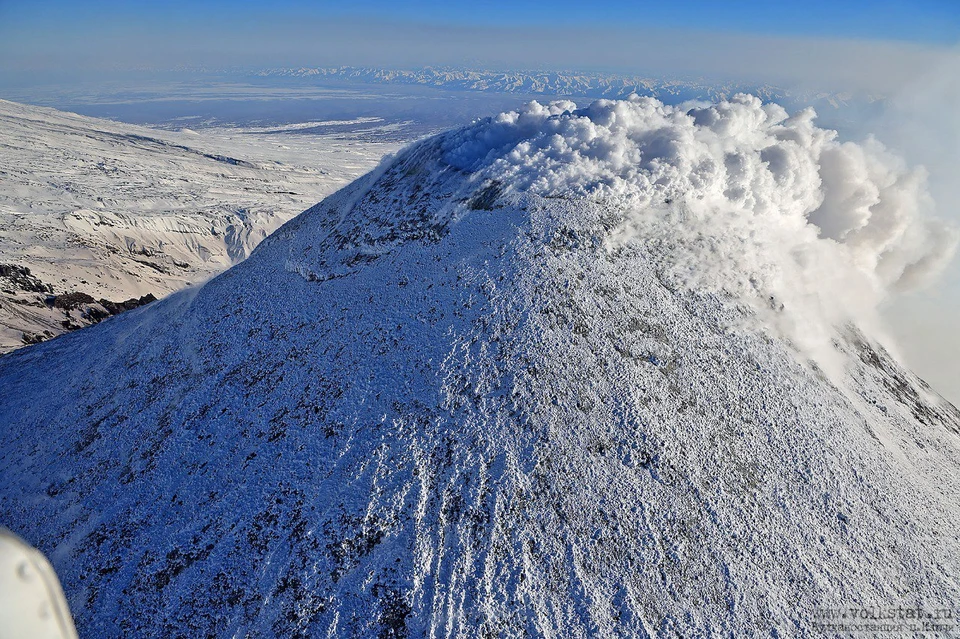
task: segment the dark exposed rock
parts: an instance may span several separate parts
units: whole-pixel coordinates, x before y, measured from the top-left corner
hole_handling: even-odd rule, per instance
[[[53,293],[52,286],[44,283],[38,278],[31,274],[30,268],[17,265],[7,264],[0,264],[0,278],[7,278],[14,289],[27,292],[46,293]]]
[[[83,305],[96,303],[96,299],[86,293],[76,292],[55,296],[52,300],[52,307],[67,311],[78,308]]]
[[[39,343],[51,338],[55,335],[48,330],[45,330],[40,333],[34,333],[24,332],[21,337],[22,341],[25,345],[30,345]]]
[[[75,292],[56,296],[52,296],[47,299],[48,305],[61,310],[68,311],[83,307],[83,317],[94,323],[106,318],[147,304],[157,299],[153,294],[149,293],[139,298],[133,298],[120,302],[115,302],[104,299],[97,300],[88,294],[80,292]]]
[[[502,187],[499,181],[493,180],[473,197],[469,200],[468,206],[473,210],[481,210],[490,211],[494,209],[498,198],[502,193]]]
[[[114,302],[104,299],[99,299],[99,304],[111,315],[115,315],[125,311],[132,310],[139,307],[154,301],[157,299],[151,292],[139,298],[132,298],[122,302]]]
[[[851,330],[849,339],[861,361],[878,372],[877,378],[898,401],[909,408],[915,419],[926,425],[942,425],[953,432],[957,433],[957,409],[948,403],[938,405],[929,403],[917,392],[917,386],[908,379],[907,374],[895,361],[885,349],[878,345],[872,345],[859,333]]]

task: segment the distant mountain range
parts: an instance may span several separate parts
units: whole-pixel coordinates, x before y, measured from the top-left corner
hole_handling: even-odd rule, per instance
[[[694,79],[659,78],[638,75],[551,71],[498,71],[435,67],[415,69],[387,69],[383,68],[339,66],[335,67],[304,67],[271,69],[254,72],[255,76],[265,78],[286,78],[322,80],[338,80],[379,84],[415,85],[453,90],[618,99],[634,94],[656,98],[669,104],[689,100],[703,100],[713,102],[731,97],[737,93],[750,93],[766,101],[834,108],[849,106],[852,102],[869,104],[881,100],[877,96],[838,92],[789,89],[765,83],[727,82],[704,78]]]

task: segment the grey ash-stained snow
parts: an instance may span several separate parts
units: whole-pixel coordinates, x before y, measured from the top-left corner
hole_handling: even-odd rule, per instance
[[[92,636],[382,636],[813,636],[813,609],[877,603],[946,608],[960,600],[960,414],[889,355],[859,315],[915,266],[942,262],[950,247],[925,239],[932,222],[914,206],[879,201],[843,218],[845,235],[819,238],[813,224],[833,195],[820,153],[837,145],[804,115],[789,120],[775,108],[745,97],[690,113],[648,100],[597,104],[583,111],[537,105],[424,141],[286,224],[244,261],[205,285],[0,359],[5,441],[0,451],[0,520],[48,554],[61,577],[81,634]],[[839,288],[790,292],[812,278],[799,256],[823,257],[872,289],[866,302],[822,310]],[[859,176],[888,175],[876,196],[911,193],[893,186],[910,171],[876,166]],[[876,222],[906,219],[884,243],[852,240]],[[829,354],[796,326],[815,321],[828,332]],[[793,143],[804,130],[821,139],[821,146]],[[764,184],[786,188],[781,200],[758,190]],[[777,239],[789,237],[797,251],[777,251]],[[631,119],[627,131],[614,130],[617,113]]]

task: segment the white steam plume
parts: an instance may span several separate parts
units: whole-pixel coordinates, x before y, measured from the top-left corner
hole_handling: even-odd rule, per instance
[[[838,141],[836,132],[816,127],[812,108],[790,116],[783,108],[746,94],[718,104],[667,106],[654,99],[634,97],[624,101],[601,100],[579,111],[572,102],[530,103],[520,111],[502,114],[445,139],[446,161],[462,169],[480,172],[515,189],[553,197],[581,196],[615,205],[624,214],[619,230],[609,239],[612,247],[656,239],[659,246],[669,246],[668,272],[680,285],[732,292],[769,308],[771,296],[786,312],[774,314],[778,326],[796,345],[823,364],[835,326],[849,321],[875,328],[877,305],[890,293],[924,285],[946,265],[956,249],[959,234],[952,227],[931,216],[933,203],[927,192],[925,170],[910,168],[872,138],[861,144]]]

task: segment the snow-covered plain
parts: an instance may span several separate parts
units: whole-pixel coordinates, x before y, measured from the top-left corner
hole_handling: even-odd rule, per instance
[[[0,100],[0,263],[25,267],[55,294],[84,293],[94,298],[118,302],[151,294],[160,297],[192,283],[199,283],[246,257],[257,243],[287,220],[377,164],[383,156],[396,150],[401,143],[370,140],[369,132],[376,132],[378,122],[360,120],[367,130],[352,134],[323,135],[323,127],[345,123],[310,122],[306,127],[256,128],[226,127],[176,131],[150,129]],[[8,277],[0,279],[0,353],[23,345],[25,336],[53,335],[87,323],[82,307],[67,312],[43,302],[46,294],[24,289]]]
[[[567,104],[536,105],[424,141],[284,225],[241,263],[207,283],[85,329],[1,358],[0,520],[46,553],[59,572],[82,636],[586,637],[817,636],[818,609],[870,606],[953,610],[960,594],[960,414],[884,351],[858,303],[824,310],[844,289],[789,290],[815,282],[816,257],[829,256],[840,277],[864,277],[885,295],[910,269],[877,270],[880,232],[893,215],[900,230],[884,240],[901,265],[934,264],[946,248],[906,240],[935,223],[911,204],[910,173],[874,149],[842,147],[806,115],[792,116],[748,97],[689,112],[648,100],[602,103],[572,113]],[[850,184],[822,179],[820,159],[840,149],[853,164],[866,157],[874,170],[856,173],[861,192],[881,180],[874,208],[840,196]],[[818,319],[831,355],[798,339],[793,323]],[[838,237],[819,237],[814,224],[847,226]],[[772,240],[793,235],[789,252]],[[784,212],[770,206],[777,187]]]

